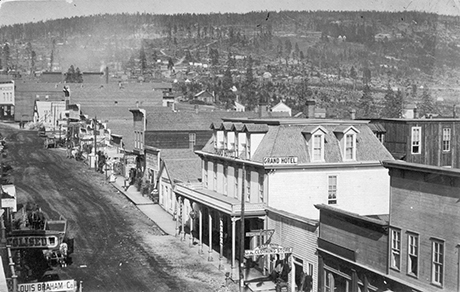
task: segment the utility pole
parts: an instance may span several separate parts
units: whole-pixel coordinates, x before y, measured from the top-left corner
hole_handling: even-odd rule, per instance
[[[244,286],[244,265],[245,243],[245,190],[245,184],[246,174],[245,165],[243,162],[242,173],[242,181],[241,212],[240,219],[241,223],[240,242],[240,249],[239,270],[239,275],[240,273],[239,281],[240,283],[239,288],[241,292]]]
[[[95,167],[96,173],[98,169],[97,164],[98,160],[97,162],[97,139],[96,141],[97,137],[96,131],[97,123],[97,118],[95,115],[94,122],[94,130],[93,128],[94,136],[94,151],[95,157],[94,155],[95,163]]]

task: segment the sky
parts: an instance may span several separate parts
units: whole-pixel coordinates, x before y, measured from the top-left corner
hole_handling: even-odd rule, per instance
[[[253,11],[303,10],[309,11],[322,10],[346,10],[350,11],[363,10],[394,11],[414,10],[451,15],[460,15],[460,0],[230,0],[110,0],[0,0],[0,26],[18,23],[35,22],[43,20],[95,14],[129,13],[143,12],[157,14],[198,13],[223,13],[228,12],[243,13]]]

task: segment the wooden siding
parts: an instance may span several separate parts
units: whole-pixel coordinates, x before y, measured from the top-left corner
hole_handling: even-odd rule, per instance
[[[184,131],[179,131],[175,132],[169,131],[149,131],[145,133],[146,138],[145,140],[146,145],[156,147],[162,149],[185,149],[190,148],[190,144],[189,135],[192,132]],[[193,132],[196,136],[195,145],[194,149],[202,149],[212,136],[212,131],[199,131]]]
[[[406,170],[391,169],[391,203],[390,225],[401,230],[401,271],[390,270],[391,275],[426,288],[426,291],[457,291],[457,281],[459,273],[458,260],[458,245],[460,241],[460,230],[457,226],[460,219],[459,209],[460,205],[460,179],[441,175],[415,172]],[[431,273],[432,243],[433,239],[444,240],[444,284],[442,289],[431,284]],[[419,238],[419,274],[418,279],[407,275],[407,265],[408,249],[407,236],[408,232],[418,234]]]
[[[270,212],[267,221],[267,229],[275,229],[275,232],[272,238],[272,243],[277,243],[284,247],[293,247],[293,256],[303,260],[304,270],[307,271],[309,263],[313,265],[313,289],[310,291],[317,291],[318,264],[317,251],[317,246],[318,228],[305,223]]]
[[[386,273],[387,251],[387,242],[388,238],[387,233],[377,226],[370,224],[366,224],[347,218],[348,220],[322,211],[320,221],[320,238],[343,248],[354,251],[355,255],[355,261],[360,264],[367,266],[382,273]]]
[[[418,120],[375,120],[380,123],[386,130],[384,145],[396,158],[400,158],[405,155],[404,160],[410,162],[438,166],[450,166],[456,168],[460,167],[460,157],[458,157],[458,145],[460,145],[460,138],[457,134],[460,130],[460,120],[454,120],[450,121],[442,120],[438,121],[434,120],[427,120],[422,119]],[[421,154],[412,154],[411,147],[411,127],[421,127]],[[444,128],[451,128],[451,147],[450,151],[442,151],[442,136]]]

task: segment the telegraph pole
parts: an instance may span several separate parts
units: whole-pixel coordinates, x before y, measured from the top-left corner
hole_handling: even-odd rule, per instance
[[[93,128],[94,136],[94,152],[95,156],[94,157],[95,165],[95,169],[96,173],[98,169],[97,166],[97,136],[96,132],[97,120],[97,116],[95,116],[94,121],[94,130]]]

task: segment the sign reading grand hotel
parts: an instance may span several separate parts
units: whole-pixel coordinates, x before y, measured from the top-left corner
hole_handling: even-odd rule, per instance
[[[294,156],[287,156],[285,157],[264,157],[263,160],[263,164],[274,165],[296,165],[298,162],[298,157]]]
[[[76,291],[76,289],[75,280],[64,280],[62,281],[53,281],[43,282],[31,283],[19,284],[18,286],[18,290],[16,291],[23,292],[52,291]]]
[[[256,256],[260,255],[279,254],[292,253],[293,249],[292,247],[286,248],[281,246],[277,244],[265,244],[267,245],[263,245],[259,246],[252,250],[245,250],[245,256]]]
[[[11,248],[15,249],[24,248],[33,248],[50,249],[58,247],[58,240],[57,236],[47,235],[49,236],[23,236],[11,237],[7,238],[7,244],[11,246]]]

